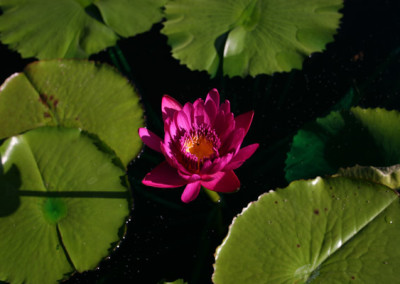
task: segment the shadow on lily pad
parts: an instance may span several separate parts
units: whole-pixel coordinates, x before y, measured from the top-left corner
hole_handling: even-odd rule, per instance
[[[21,203],[20,197],[40,197],[52,199],[53,198],[96,198],[119,199],[129,199],[129,196],[128,192],[91,191],[61,191],[63,192],[54,191],[56,192],[28,190],[19,190],[22,184],[20,171],[14,163],[6,173],[0,163],[0,217],[4,217],[12,215],[13,213],[17,211]]]
[[[0,162],[0,217],[4,217],[10,215],[17,210],[20,205],[20,201],[19,194],[18,190],[21,185],[21,181],[20,172],[16,165],[14,163],[11,167],[6,173],[3,172],[3,168]]]

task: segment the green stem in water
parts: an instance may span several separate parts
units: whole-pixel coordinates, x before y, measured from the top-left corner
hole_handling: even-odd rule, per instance
[[[204,191],[208,196],[213,203],[219,203],[221,201],[221,197],[220,196],[217,192],[209,190],[203,187],[202,188]]]

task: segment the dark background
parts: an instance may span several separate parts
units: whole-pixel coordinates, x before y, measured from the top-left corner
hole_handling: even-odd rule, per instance
[[[129,165],[128,172],[134,199],[134,206],[125,238],[108,259],[104,260],[96,270],[74,275],[65,283],[156,283],[163,279],[171,281],[182,277],[191,284],[211,282],[215,249],[222,241],[232,220],[248,203],[257,199],[259,195],[277,187],[285,187],[287,183],[284,178],[284,163],[293,135],[306,123],[329,113],[347,95],[354,93],[353,104],[365,107],[381,107],[400,110],[400,4],[399,0],[345,0],[342,21],[334,42],[328,44],[324,52],[313,54],[305,59],[302,70],[247,78],[236,78],[219,77],[211,80],[206,72],[191,71],[171,57],[166,37],[159,32],[163,24],[156,24],[150,31],[132,38],[119,40],[118,46],[95,55],[90,59],[112,64],[119,63],[110,56],[121,51],[131,70],[121,69],[135,86],[141,96],[146,111],[147,127],[162,136],[163,132],[160,107],[162,94],[169,94],[182,103],[205,97],[210,89],[217,88],[224,99],[229,99],[235,115],[251,110],[255,111],[254,121],[243,145],[259,143],[261,148],[237,172],[242,185],[238,193],[223,196],[221,203],[214,205],[204,193],[191,203],[185,204],[180,201],[181,189],[158,189],[141,186],[140,182],[146,173],[164,159],[161,155],[147,148]],[[13,73],[22,71],[25,65],[34,59],[21,59],[18,54],[0,45],[1,83]]]

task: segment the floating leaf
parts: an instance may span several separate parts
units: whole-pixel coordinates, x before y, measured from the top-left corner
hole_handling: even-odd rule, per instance
[[[400,232],[400,205],[398,196],[388,187],[363,180],[359,180],[342,177],[296,181],[286,188],[262,195],[259,200],[250,204],[233,222],[226,238],[221,246],[217,250],[213,283],[339,283],[395,283],[400,276],[400,272],[397,268],[400,264],[400,248],[397,243]]]
[[[55,1],[41,0],[0,0],[0,7],[3,13],[0,17],[0,38],[3,43],[18,51],[24,57],[36,57],[41,59],[60,58],[84,58],[105,48],[114,45],[120,36],[127,37],[149,30],[153,24],[161,20],[162,16],[161,8],[165,0],[74,0],[59,0]]]
[[[381,168],[361,166],[357,165],[357,166],[349,168],[342,168],[338,170],[338,175],[343,176],[369,180],[375,182],[385,185],[393,189],[398,190],[400,189],[400,165],[396,165],[389,167],[385,167]]]
[[[213,78],[221,67],[224,75],[233,76],[255,76],[262,73],[271,74],[275,72],[289,71],[294,68],[301,69],[304,57],[316,51],[322,51],[327,43],[332,41],[342,15],[338,11],[343,5],[342,0],[290,0],[286,1],[266,0],[222,0],[218,1],[206,0],[189,1],[185,0],[176,0],[167,3],[165,12],[167,20],[164,24],[163,33],[168,36],[168,42],[172,49],[172,55],[193,70],[206,70]]]
[[[150,29],[154,23],[161,21],[163,17],[162,8],[167,0],[100,0],[94,1],[92,0],[93,4],[98,7],[105,23],[109,26],[119,35],[125,37],[129,37],[146,31]]]
[[[46,127],[30,131],[25,134],[8,138],[0,148],[1,163],[0,168],[0,181],[8,180],[0,188],[0,280],[15,283],[54,283],[76,270],[83,271],[95,268],[102,259],[106,257],[120,239],[124,231],[125,223],[130,211],[129,194],[126,185],[121,183],[125,175],[124,168],[113,163],[117,158],[112,154],[99,150],[98,143],[77,129]],[[13,199],[12,206],[7,205]]]
[[[95,134],[116,152],[125,165],[136,156],[141,148],[141,141],[138,135],[138,128],[143,126],[143,112],[139,102],[139,97],[126,79],[108,65],[101,65],[82,60],[54,60],[35,62],[27,66],[23,73],[15,74],[5,81],[0,90],[0,139],[12,136],[27,130],[46,125],[56,125],[79,128]]]
[[[363,109],[356,107],[348,111],[334,112],[323,118],[319,118],[314,122],[307,125],[297,133],[293,139],[292,147],[287,156],[285,169],[286,177],[288,181],[336,173],[340,167],[345,167],[357,165],[385,167],[400,163],[400,133],[397,128],[400,124],[400,114],[396,111],[388,111],[384,109]]]

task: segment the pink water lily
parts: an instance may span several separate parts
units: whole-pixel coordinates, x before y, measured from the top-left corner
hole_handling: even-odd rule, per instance
[[[153,150],[160,152],[165,156],[166,160],[160,164],[144,177],[143,184],[154,187],[165,188],[172,188],[186,186],[181,197],[182,201],[187,203],[195,199],[198,195],[202,186],[209,190],[226,193],[236,191],[240,186],[240,182],[233,170],[241,166],[258,148],[258,144],[252,144],[240,149],[243,140],[249,129],[254,115],[253,110],[235,117],[230,110],[230,104],[228,100],[221,104],[218,91],[214,89],[208,93],[205,101],[199,98],[193,104],[187,103],[183,106],[170,96],[165,95],[162,99],[162,112],[165,133],[164,140],[146,128],[139,128],[139,135],[144,143]]]

